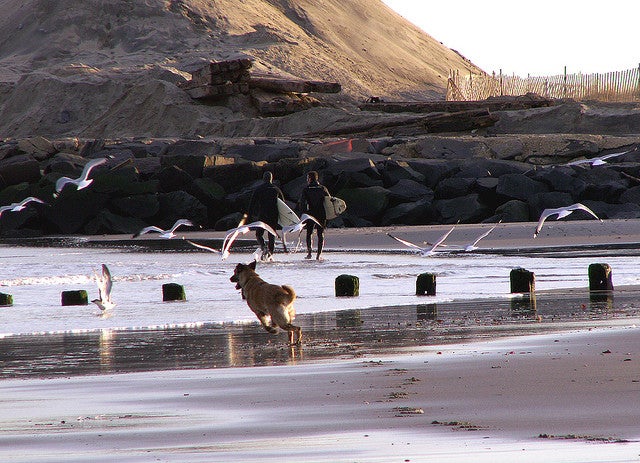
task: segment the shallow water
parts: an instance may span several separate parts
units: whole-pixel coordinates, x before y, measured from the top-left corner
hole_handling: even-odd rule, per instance
[[[540,254],[512,255],[469,253],[445,253],[426,258],[404,253],[328,252],[323,262],[305,261],[302,253],[278,254],[275,262],[258,265],[258,272],[267,281],[293,285],[297,292],[297,323],[302,326],[306,337],[302,348],[287,349],[284,335],[272,336],[262,330],[229,278],[236,263],[251,261],[251,253],[233,252],[227,262],[208,252],[141,252],[137,246],[102,249],[75,247],[24,247],[0,246],[0,291],[13,295],[14,306],[0,308],[0,377],[94,373],[161,369],[276,364],[345,356],[354,357],[381,349],[388,351],[414,346],[439,344],[481,337],[490,338],[505,335],[561,329],[586,323],[632,323],[638,316],[638,293],[631,291],[600,296],[589,295],[587,271],[589,263],[605,261],[612,266],[614,286],[637,285],[636,256],[616,255],[581,257],[568,253],[564,259]],[[117,307],[105,315],[94,305],[61,307],[61,291],[86,288],[90,299],[98,296],[94,274],[103,262],[108,265],[114,278],[113,295]],[[535,272],[537,299],[509,295],[509,272],[519,266]],[[344,273],[360,277],[360,296],[352,298],[334,297],[334,279]],[[437,296],[415,296],[416,275],[425,272],[437,274]],[[188,298],[186,302],[162,302],[162,284],[171,282],[183,284]]]

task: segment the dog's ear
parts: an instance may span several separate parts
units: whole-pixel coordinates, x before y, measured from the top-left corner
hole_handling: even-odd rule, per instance
[[[256,267],[257,261],[253,260],[255,261],[252,261],[249,265],[248,263],[248,267],[255,271]]]

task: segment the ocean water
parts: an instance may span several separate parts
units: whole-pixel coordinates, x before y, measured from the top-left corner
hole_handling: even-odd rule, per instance
[[[117,247],[111,248],[0,246],[0,291],[13,295],[14,306],[0,308],[0,338],[22,335],[97,332],[103,330],[157,330],[208,325],[257,323],[255,319],[229,278],[236,263],[252,261],[252,253],[234,251],[225,262],[216,254],[205,252],[140,252],[138,248]],[[509,274],[512,269],[522,267],[535,273],[537,291],[564,288],[584,288],[588,286],[588,265],[595,262],[605,262],[612,266],[614,286],[635,285],[640,282],[640,275],[637,271],[637,256],[625,255],[590,256],[570,255],[562,259],[554,255],[506,255],[479,253],[442,253],[427,258],[401,252],[370,253],[356,252],[326,252],[324,261],[304,260],[304,253],[276,254],[275,262],[258,264],[257,272],[268,282],[293,285],[298,295],[296,309],[298,314],[318,314],[355,309],[363,311],[386,306],[398,306],[494,298],[509,299]],[[109,313],[103,313],[93,304],[86,306],[61,306],[61,291],[86,289],[90,300],[98,296],[95,274],[103,263],[107,264],[113,276],[113,298],[117,305]],[[334,280],[341,274],[356,275],[360,280],[360,296],[352,298],[337,298],[334,294]],[[435,273],[437,277],[437,296],[415,296],[416,275],[424,272]],[[162,286],[165,282],[184,285],[187,298],[186,302],[162,302]]]

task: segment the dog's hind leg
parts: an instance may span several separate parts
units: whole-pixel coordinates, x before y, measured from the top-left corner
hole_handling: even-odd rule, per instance
[[[290,324],[288,324],[282,327],[288,331],[289,340],[289,344],[292,345],[299,345],[301,344],[302,336],[302,332],[301,327]],[[297,341],[296,339],[294,343],[295,335],[296,333],[297,335]]]
[[[270,317],[267,314],[261,313],[260,314],[256,313],[257,316],[260,322],[264,329],[270,333],[274,334],[278,331],[276,327],[272,326]]]

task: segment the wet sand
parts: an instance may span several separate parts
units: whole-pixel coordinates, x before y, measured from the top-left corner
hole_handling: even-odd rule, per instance
[[[341,321],[343,326],[321,323],[316,337],[310,330],[309,344],[293,349],[264,342],[264,333],[223,336],[226,365],[201,363],[179,364],[174,350],[183,349],[185,357],[196,358],[210,340],[200,343],[186,342],[157,346],[148,338],[147,349],[134,352],[140,363],[162,351],[149,370],[108,368],[114,365],[114,339],[102,339],[92,358],[74,358],[77,368],[25,379],[19,377],[0,380],[0,460],[11,462],[103,461],[240,462],[254,461],[361,462],[422,461],[637,461],[640,454],[640,368],[640,320],[634,311],[639,304],[636,290],[616,289],[612,304],[605,299],[593,307],[585,294],[540,294],[535,311],[525,310],[516,322],[484,325],[486,329],[437,329],[439,317],[426,310],[419,327],[417,307],[397,325],[383,319],[376,322],[354,318],[364,329],[357,328],[353,319]],[[572,245],[590,239],[606,243],[596,226],[610,226],[609,242],[631,247],[639,221],[621,221],[615,224],[584,222],[561,224],[577,231]],[[353,231],[327,235],[336,247],[378,249],[379,230],[367,230],[375,239],[363,241],[364,232]],[[560,323],[546,325],[538,313],[564,305],[594,312],[593,320],[566,318]],[[536,241],[540,246],[571,247],[568,237]],[[531,224],[508,224],[512,238],[528,233]],[[503,240],[487,241],[486,246],[512,247],[506,235]],[[438,233],[439,228],[401,229],[407,233]],[[84,360],[104,366],[102,370],[82,370]],[[633,310],[621,315],[615,303]],[[213,368],[219,366],[250,364],[262,366]],[[393,318],[394,309],[377,315]],[[347,335],[361,331],[360,339]],[[413,342],[392,342],[412,338]],[[450,310],[439,304],[438,311]]]

